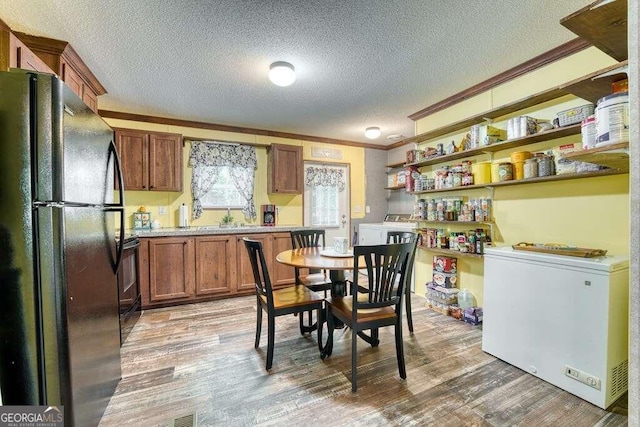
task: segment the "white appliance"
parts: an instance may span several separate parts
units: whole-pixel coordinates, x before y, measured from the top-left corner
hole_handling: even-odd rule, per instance
[[[383,223],[367,223],[359,225],[358,236],[359,245],[368,245],[387,244],[387,231],[414,231],[417,227],[417,222],[409,220],[410,215],[406,214],[387,214]],[[415,263],[414,265],[414,271],[411,277],[410,290],[415,292]]]
[[[484,295],[483,350],[593,404],[605,409],[628,389],[628,329],[629,263],[627,257],[578,258],[514,250],[510,247],[485,248],[484,261]]]

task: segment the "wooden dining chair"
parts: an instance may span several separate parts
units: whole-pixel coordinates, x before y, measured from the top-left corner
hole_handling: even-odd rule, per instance
[[[405,305],[408,328],[411,333],[414,331],[412,318],[411,299],[411,291],[410,286],[413,270],[413,266],[415,258],[415,250],[409,262],[407,273],[407,283],[405,287]],[[410,243],[418,241],[418,234],[413,232],[403,231],[387,231],[387,243]]]
[[[302,313],[307,311],[316,310],[318,319],[322,319],[323,298],[302,285],[297,285],[273,291],[261,242],[249,239],[243,238],[249,257],[255,281],[255,289],[257,301],[257,317],[255,343],[255,349],[259,347],[262,323],[262,312],[266,310],[268,323],[268,339],[266,369],[271,370],[274,351],[275,317],[296,313]],[[317,331],[318,337],[318,347],[322,351],[322,327],[318,327]]]
[[[331,282],[327,270],[315,269],[309,269],[309,274],[305,275],[300,275],[300,268],[295,267],[295,283],[299,285],[303,285],[315,292],[323,291],[326,298],[328,292],[331,288]],[[325,230],[319,229],[309,229],[307,230],[300,230],[290,231],[292,248],[295,249],[306,247],[325,247]],[[313,331],[318,325],[313,323],[312,312],[309,312],[308,319],[308,324],[304,326],[304,314],[300,314],[300,329],[302,333]]]
[[[379,346],[379,327],[394,326],[397,361],[400,377],[406,380],[406,373],[402,334],[402,293],[406,284],[408,266],[416,248],[416,242],[354,247],[354,276],[350,296],[326,298],[326,318],[328,322],[328,338],[326,346],[321,352],[321,358],[331,356],[333,349],[334,316],[351,329],[351,373],[352,391],[357,392],[357,337],[361,338],[374,347]],[[358,282],[364,277],[356,273],[361,269],[366,269],[366,278],[367,282],[366,292],[358,291]],[[365,334],[365,330],[370,330],[370,335]],[[393,289],[397,280],[398,288]]]
[[[331,289],[331,282],[327,271],[318,269],[309,269],[309,275],[300,275],[300,269],[295,267],[295,278],[296,284],[302,284],[314,291],[324,291],[326,297],[326,291]],[[292,248],[295,249],[306,247],[325,247],[325,230],[317,229],[303,230],[290,231]]]

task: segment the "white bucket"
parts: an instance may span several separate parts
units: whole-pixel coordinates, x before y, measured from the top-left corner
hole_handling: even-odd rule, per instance
[[[596,147],[598,147],[629,141],[629,108],[628,91],[607,96],[602,98],[598,101],[595,113],[596,118],[597,140]]]

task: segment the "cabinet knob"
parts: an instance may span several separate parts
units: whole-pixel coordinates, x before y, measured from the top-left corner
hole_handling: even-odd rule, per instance
[[[151,189],[155,187],[152,185],[149,186],[150,190]]]
[[[146,185],[142,185],[142,188],[145,189],[146,189]]]

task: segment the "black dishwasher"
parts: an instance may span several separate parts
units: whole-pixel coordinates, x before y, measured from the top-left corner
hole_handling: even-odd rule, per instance
[[[133,328],[141,313],[141,301],[139,281],[138,260],[138,250],[140,243],[138,238],[134,236],[125,239],[121,244],[123,244],[123,252],[121,265],[118,274],[119,307],[120,313],[120,341],[122,345]]]

